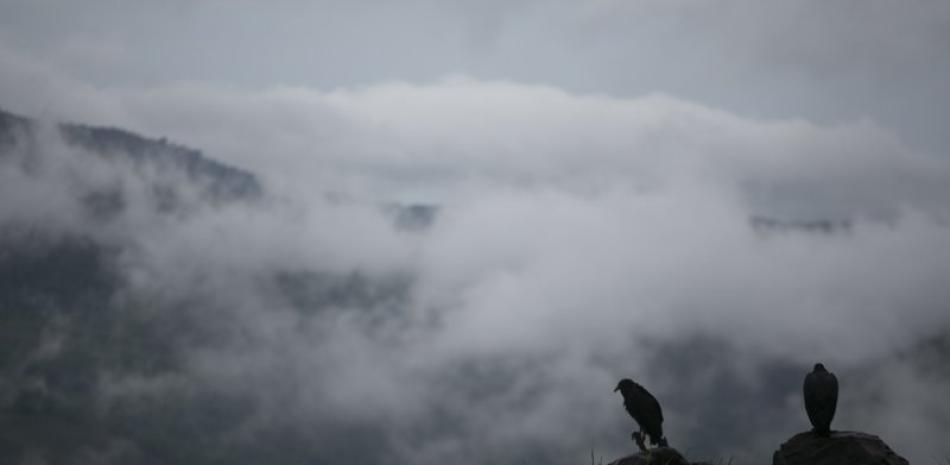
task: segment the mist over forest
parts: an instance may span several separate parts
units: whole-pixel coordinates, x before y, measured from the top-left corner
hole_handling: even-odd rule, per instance
[[[299,5],[314,17],[339,17],[364,26],[365,37],[328,24],[319,29],[285,1],[267,9],[241,0],[223,11],[216,0],[143,5],[140,12],[101,2],[87,8],[0,0],[0,105],[0,464],[409,464],[590,464],[592,453],[606,462],[633,452],[632,423],[613,388],[625,376],[645,385],[662,403],[666,438],[690,459],[747,464],[767,462],[780,442],[810,427],[802,405],[802,378],[819,361],[835,373],[842,387],[833,428],[874,433],[912,463],[933,464],[950,455],[950,152],[939,122],[946,116],[946,7],[925,0],[901,10],[882,4],[852,23],[850,10],[839,6],[781,7],[777,13],[737,0],[718,10],[686,2],[541,6],[532,1],[461,8],[412,1],[403,6]],[[74,14],[67,25],[52,20],[56,6]],[[662,42],[674,57],[652,51]]]
[[[938,453],[949,416],[940,394],[947,388],[947,257],[945,164],[916,154],[915,164],[897,160],[901,146],[875,127],[814,128],[794,121],[757,125],[660,96],[601,108],[604,102],[529,88],[565,119],[643,118],[661,108],[669,119],[724,130],[730,147],[719,164],[703,163],[681,147],[695,144],[684,134],[600,134],[604,144],[647,144],[640,157],[615,157],[609,147],[596,154],[614,170],[576,170],[566,143],[518,134],[518,142],[563,150],[563,166],[474,174],[471,187],[410,199],[315,187],[309,197],[175,143],[113,129],[43,123],[5,114],[2,138],[4,330],[3,393],[6,450],[58,462],[70,457],[118,463],[238,463],[331,461],[433,463],[471,456],[473,463],[519,460],[550,463],[577,462],[594,450],[609,457],[627,449],[627,422],[609,391],[616,377],[639,376],[664,402],[670,441],[692,455],[758,461],[788,434],[806,428],[800,404],[800,378],[815,359],[834,366],[844,385],[838,425],[875,431],[909,455]],[[759,161],[767,141],[789,132],[803,133],[797,171],[770,170]],[[463,83],[442,86],[464,98],[480,90],[489,98],[511,87]],[[884,194],[875,188],[897,164],[905,173],[901,184]],[[390,124],[442,124],[446,132],[472,123],[395,118]],[[513,111],[497,126],[538,125]],[[433,184],[458,173],[441,173],[432,155]],[[380,139],[415,132],[390,125]]]

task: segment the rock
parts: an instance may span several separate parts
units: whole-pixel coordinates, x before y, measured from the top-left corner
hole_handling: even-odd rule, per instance
[[[908,461],[891,450],[879,437],[863,433],[842,431],[833,433],[828,437],[820,437],[810,432],[799,433],[780,446],[773,456],[773,465],[857,465],[861,464],[888,465],[908,465]]]
[[[608,465],[691,465],[677,450],[670,447],[657,447],[646,452],[642,452],[615,460]]]

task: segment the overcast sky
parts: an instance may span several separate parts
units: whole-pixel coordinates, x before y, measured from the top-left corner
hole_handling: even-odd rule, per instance
[[[946,154],[950,138],[943,122],[950,120],[950,98],[945,88],[950,79],[950,2],[939,0],[864,0],[769,2],[743,0],[541,1],[529,0],[465,2],[360,0],[351,2],[286,0],[262,2],[242,0],[176,0],[166,2],[1,0],[0,43],[6,52],[53,67],[56,71],[95,86],[143,87],[182,82],[200,82],[260,89],[281,85],[305,86],[328,90],[397,80],[423,84],[455,73],[481,79],[552,85],[573,92],[629,97],[657,91],[744,115],[814,119],[834,122],[867,118],[898,131],[908,143]]]
[[[364,459],[394,456],[409,464],[465,461],[578,463],[595,447],[613,457],[629,451],[629,423],[610,389],[622,375],[642,380],[664,401],[671,444],[712,460],[733,455],[749,463],[765,461],[781,441],[807,426],[800,404],[800,376],[819,359],[843,377],[839,427],[877,433],[916,463],[949,455],[942,439],[950,434],[949,375],[914,357],[918,342],[946,334],[950,325],[950,130],[950,1],[742,1],[738,0],[393,2],[385,1],[0,1],[0,108],[39,118],[118,126],[183,143],[262,176],[269,198],[263,205],[206,211],[174,222],[135,211],[105,228],[66,213],[82,189],[134,184],[132,175],[103,163],[78,163],[63,144],[49,141],[40,150],[62,162],[34,177],[6,170],[0,179],[0,219],[72,230],[119,242],[136,252],[123,259],[132,292],[213,301],[208,319],[231,318],[249,337],[194,354],[184,378],[224,389],[244,385],[262,408],[249,430],[294,410],[294,427],[337,427],[327,417],[387,429],[385,445]],[[287,269],[385,277],[408,274],[413,282],[400,316],[381,329],[358,318],[300,317],[259,281]],[[414,236],[395,231],[375,207],[386,202],[427,202],[443,207],[432,229]],[[761,232],[749,226],[755,216],[789,224],[826,220],[843,227],[830,234]],[[162,392],[169,380],[117,380],[109,392]],[[374,442],[355,433],[354,450]]]

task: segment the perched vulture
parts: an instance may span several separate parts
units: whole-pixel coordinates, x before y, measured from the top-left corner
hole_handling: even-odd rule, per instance
[[[643,387],[630,379],[621,379],[614,391],[619,390],[624,399],[624,406],[626,410],[639,425],[641,433],[645,432],[649,438],[651,444],[667,448],[668,445],[662,431],[663,414],[659,403],[656,398]]]
[[[813,371],[807,374],[804,380],[803,389],[805,408],[810,421],[813,426],[813,432],[818,435],[825,436],[830,435],[830,425],[835,413],[838,395],[838,381],[834,374],[828,372],[822,364],[818,363],[814,367]]]

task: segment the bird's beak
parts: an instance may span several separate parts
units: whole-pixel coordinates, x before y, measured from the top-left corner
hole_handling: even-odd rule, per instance
[[[613,391],[613,392],[617,392],[620,388],[618,385]]]

